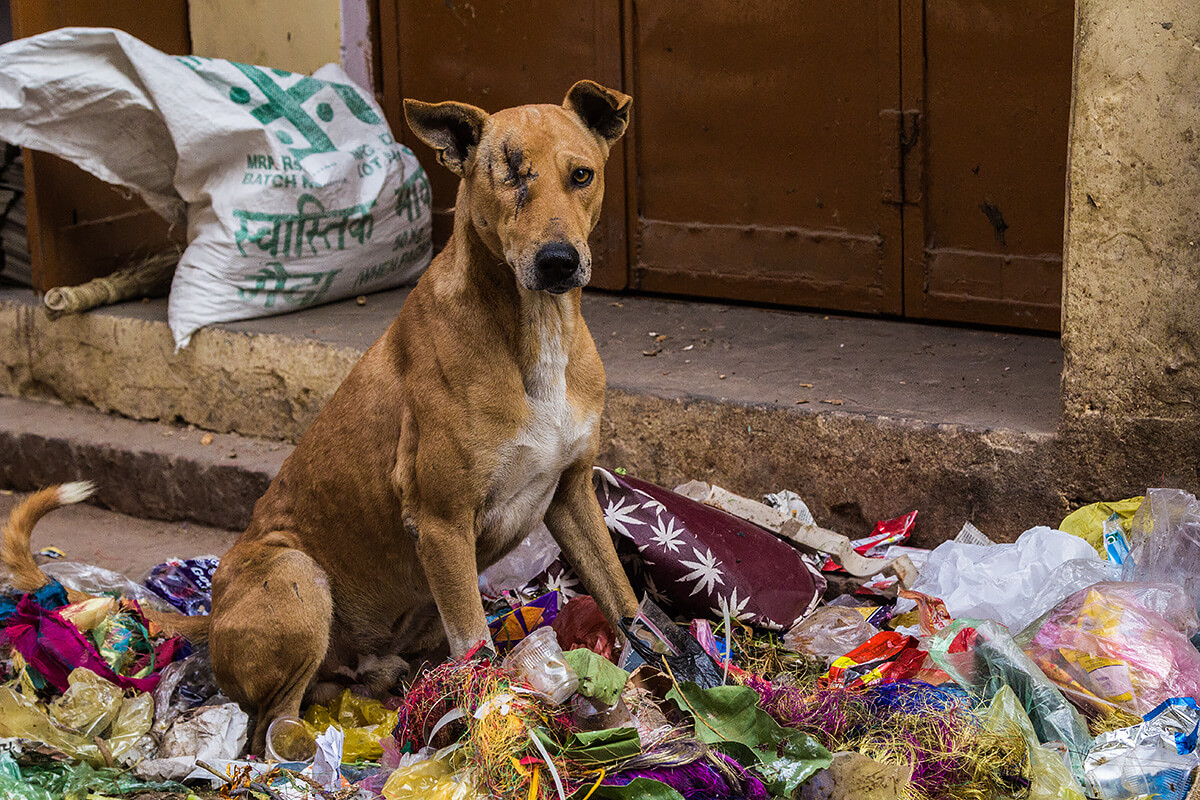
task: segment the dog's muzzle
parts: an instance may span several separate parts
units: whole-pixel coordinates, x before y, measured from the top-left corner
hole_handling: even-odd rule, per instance
[[[552,242],[540,247],[534,258],[534,267],[537,284],[536,288],[559,294],[584,284],[583,273],[580,267],[581,263],[580,254],[574,246],[566,242]]]

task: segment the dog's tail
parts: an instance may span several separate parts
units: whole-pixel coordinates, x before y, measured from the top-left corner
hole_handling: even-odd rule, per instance
[[[52,579],[39,568],[32,555],[31,540],[34,527],[41,518],[55,509],[84,501],[96,492],[95,484],[90,481],[80,481],[53,486],[34,492],[14,507],[0,534],[0,568],[13,589],[20,592],[32,592],[46,585]],[[145,608],[145,616],[168,632],[182,634],[195,644],[207,640],[209,626],[209,617],[157,612]],[[67,589],[67,598],[72,603],[87,599],[91,596],[75,590]]]

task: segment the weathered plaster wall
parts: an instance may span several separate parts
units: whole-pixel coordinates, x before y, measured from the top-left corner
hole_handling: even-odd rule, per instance
[[[1123,430],[1156,428],[1167,436],[1193,435],[1200,424],[1200,191],[1200,4],[1193,0],[1148,0],[1134,4],[1118,0],[1078,0],[1073,126],[1070,141],[1063,321],[1065,426],[1077,429],[1100,423],[1120,436]],[[1137,447],[1158,447],[1162,441],[1136,442]]]
[[[340,5],[338,0],[190,0],[189,12],[193,51],[196,55],[223,58],[297,72],[308,73],[327,63],[339,61],[341,44]]]

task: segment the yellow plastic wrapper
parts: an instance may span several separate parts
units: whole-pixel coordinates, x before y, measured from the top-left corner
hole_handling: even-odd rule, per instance
[[[1026,742],[1029,754],[1031,787],[1027,800],[1086,800],[1078,782],[1059,753],[1039,743],[1032,724],[1019,699],[1011,688],[1005,685],[993,698],[985,713],[984,726],[989,732],[1002,733],[1018,731]]]
[[[33,693],[22,693],[20,681],[14,681],[0,687],[0,737],[18,737],[42,742],[69,756],[97,767],[111,765],[120,761],[149,730],[153,721],[153,697],[146,693],[126,699],[120,690],[85,668],[78,668],[69,675],[69,690],[50,706],[37,702]],[[115,688],[117,704],[113,704],[113,695],[104,686]],[[105,752],[96,744],[95,737],[103,740]]]
[[[382,757],[383,751],[379,741],[391,734],[397,722],[397,712],[387,710],[379,701],[355,695],[348,688],[328,707],[317,705],[310,706],[304,713],[303,720],[308,731],[314,737],[332,726],[338,727],[345,735],[343,750],[343,762],[350,763],[361,761],[375,761]]]
[[[1095,549],[1101,558],[1106,558],[1106,554],[1103,537],[1104,522],[1115,513],[1119,517],[1121,527],[1126,536],[1130,535],[1132,518],[1144,500],[1142,495],[1118,501],[1094,503],[1080,508],[1068,515],[1059,525],[1060,530],[1082,538]]]
[[[382,793],[386,800],[477,800],[484,797],[468,780],[456,775],[448,764],[440,759],[429,759],[395,770],[384,785]]]
[[[115,598],[105,597],[98,597],[88,599],[59,609],[58,613],[65,619],[70,622],[82,633],[87,633],[96,627],[110,615],[116,611],[118,602]]]
[[[89,670],[80,668],[75,670],[68,676],[69,686],[66,692],[49,704],[49,716],[60,725],[73,730],[88,739],[101,735],[111,727],[121,709],[123,698],[122,690]]]

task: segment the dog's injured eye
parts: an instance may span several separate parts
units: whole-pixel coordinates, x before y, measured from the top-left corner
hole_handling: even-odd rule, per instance
[[[580,188],[588,186],[592,181],[594,177],[594,172],[591,168],[580,167],[573,170],[570,176],[571,182],[573,185]]]

